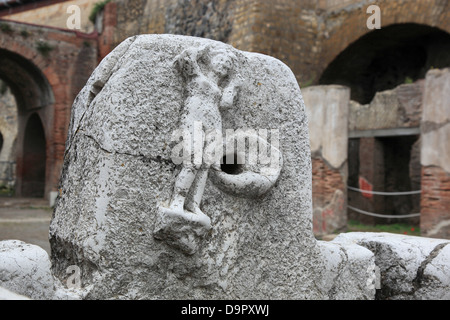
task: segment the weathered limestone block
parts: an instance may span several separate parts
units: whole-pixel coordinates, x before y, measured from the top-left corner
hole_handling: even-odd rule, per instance
[[[17,294],[7,289],[0,287],[0,300],[29,300],[31,299],[22,295]]]
[[[337,189],[332,196],[330,202],[323,207],[318,206],[314,206],[313,211],[313,230],[315,235],[318,236],[335,233],[341,230],[345,227],[347,223],[346,212],[346,200],[344,194],[341,190]]]
[[[324,293],[317,291],[312,274],[324,269],[311,229],[311,168],[307,127],[303,104],[297,82],[290,69],[276,59],[258,54],[240,52],[222,43],[198,38],[162,35],[146,35],[127,39],[102,61],[74,103],[59,197],[50,228],[53,272],[61,281],[66,278],[66,269],[73,264],[81,269],[83,298],[149,298],[153,299],[232,298],[321,298]],[[192,122],[199,119],[225,134],[226,129],[254,129],[279,130],[279,149],[283,158],[282,168],[274,186],[263,195],[246,197],[245,190],[238,196],[215,184],[221,181],[234,181],[238,190],[240,183],[248,178],[248,186],[263,176],[264,165],[252,169],[248,163],[234,166],[209,168],[211,177],[232,169],[226,178],[215,182],[205,178],[198,166],[190,169],[172,161],[173,132],[180,129],[192,130]],[[196,184],[190,207],[174,201],[182,197],[190,175],[198,169]],[[223,51],[233,62],[227,61],[228,70],[216,70],[220,62],[211,63],[214,50]],[[228,72],[234,86],[214,81],[213,66],[215,74]],[[216,107],[220,102],[221,112],[217,113]],[[174,220],[168,221],[164,211]],[[204,56],[194,63],[197,55]],[[276,141],[266,138],[272,145]]]
[[[17,294],[34,299],[42,300],[53,299],[56,291],[55,283],[50,269],[51,265],[49,257],[46,251],[38,246],[29,244],[16,240],[8,240],[4,241],[0,241],[0,286]]]
[[[370,104],[361,105],[358,102],[352,101],[350,105],[349,118],[349,130],[367,130],[376,129],[397,128],[397,118],[399,106],[396,94],[394,90],[385,90],[387,91],[377,92]]]
[[[144,35],[127,39],[102,61],[74,102],[58,199],[50,228],[52,272],[64,284],[68,268],[80,267],[80,298],[97,299],[326,299],[346,295],[339,292],[344,284],[344,278],[332,288],[322,282],[323,277],[337,278],[348,259],[329,265],[326,250],[319,246],[312,233],[311,158],[304,105],[296,79],[287,66],[274,58],[254,53],[241,52],[223,43],[197,38],[170,35]],[[196,123],[201,122],[207,142],[196,151],[220,145],[220,136],[226,136],[228,129],[238,136],[237,129],[248,130],[248,143],[243,143],[243,150],[225,149],[225,157],[239,161],[218,163],[216,155],[210,164],[205,159],[192,163],[191,153],[188,158],[176,159],[184,148],[185,141],[196,143]],[[256,140],[259,148],[270,150],[270,161],[238,163],[244,154],[248,158]],[[347,267],[358,273],[362,282],[371,276],[366,269],[370,259],[363,258],[361,264]],[[371,288],[359,286],[359,281],[351,296],[373,299]],[[174,132],[183,132],[183,148],[173,139]],[[208,133],[219,133],[212,140],[208,140]]]
[[[379,269],[381,279],[380,289],[377,293],[377,299],[442,299],[446,300],[450,298],[450,241],[446,240],[385,233],[370,233],[354,232],[341,234],[333,240],[333,243],[346,244],[357,244],[371,250],[375,256],[375,263]]]
[[[376,280],[374,254],[370,251],[362,246],[350,243],[350,244],[333,243],[333,242],[318,241],[321,254],[325,259],[325,264],[327,272],[324,273],[322,277],[318,278],[318,282],[326,293],[329,299],[344,300],[369,300],[374,299],[376,287]]]

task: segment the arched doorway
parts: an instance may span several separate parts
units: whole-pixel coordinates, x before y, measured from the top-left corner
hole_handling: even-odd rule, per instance
[[[6,31],[0,33],[0,78],[10,90],[15,99],[17,107],[17,137],[15,142],[16,148],[14,152],[15,172],[15,181],[14,188],[16,196],[20,197],[23,189],[22,184],[23,166],[26,153],[23,149],[25,145],[25,129],[32,114],[36,113],[39,117],[45,133],[46,145],[46,173],[45,199],[50,199],[52,193],[57,191],[64,160],[65,145],[70,119],[71,107],[75,98],[89,78],[98,63],[97,56],[97,36],[93,34],[85,34],[71,30],[66,30],[5,20],[1,23]],[[8,142],[5,138],[3,149]]]
[[[22,196],[29,197],[44,197],[45,189],[46,167],[46,141],[44,129],[41,120],[37,113],[33,113],[29,118],[26,125],[23,144],[23,153],[24,155],[22,165]]]
[[[46,184],[48,171],[51,166],[49,162],[49,150],[51,138],[47,129],[52,125],[51,121],[53,112],[54,97],[50,84],[40,69],[31,61],[16,53],[0,48],[0,78],[9,88],[15,100],[17,113],[16,123],[17,133],[15,156],[15,195],[27,197],[45,197],[48,188]]]

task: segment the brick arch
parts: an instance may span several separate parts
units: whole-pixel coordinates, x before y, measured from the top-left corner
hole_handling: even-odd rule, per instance
[[[1,76],[10,86],[16,98],[20,112],[24,112],[26,111],[21,109],[31,109],[44,107],[53,103],[54,101],[53,91],[45,75],[37,65],[32,60],[27,58],[21,54],[25,51],[20,50],[15,52],[0,47],[0,56],[2,60],[2,64],[0,66]],[[27,83],[27,87],[23,85]]]
[[[44,197],[48,199],[50,191],[57,191],[63,159],[67,132],[70,116],[70,109],[74,99],[96,66],[97,62],[97,37],[78,33],[72,31],[8,21],[2,21],[3,28],[0,40],[0,76],[9,86],[16,99],[18,110],[18,127],[16,163],[16,195],[21,196],[32,195],[32,192],[24,192],[23,178],[29,164],[25,138],[28,121],[33,114],[41,121],[45,138],[45,171],[45,185]]]
[[[318,74],[322,74],[329,64],[342,52],[350,45],[374,30],[368,30],[366,23],[371,14],[366,12],[368,6],[374,4],[380,6],[381,16],[381,29],[385,28],[391,25],[402,24],[415,24],[435,27],[450,34],[450,13],[445,2],[438,0],[413,0],[401,1],[380,0],[369,4],[362,1],[348,1],[353,3],[342,10],[331,10],[325,15],[320,37],[321,39],[321,53],[318,59]]]
[[[288,65],[295,75],[301,87],[313,84],[318,84],[320,76],[329,64],[344,50],[352,43],[371,31],[367,27],[367,20],[371,15],[366,13],[368,5],[378,5],[381,10],[381,22],[382,28],[393,24],[410,23],[432,26],[450,33],[450,13],[447,2],[440,0],[404,0],[400,1],[384,0],[369,1],[365,0],[257,0],[234,1],[231,12],[234,18],[232,24],[232,30],[228,38],[229,43],[242,50],[252,51],[270,55],[279,59]],[[126,37],[117,31],[125,29],[125,22],[116,21],[120,28],[116,28],[116,39],[123,39]],[[117,17],[125,10],[123,6],[117,6]],[[166,26],[163,32],[170,33],[174,30]],[[161,32],[157,28],[148,30],[150,33]]]
[[[34,170],[35,154],[44,154],[45,156],[38,159],[46,161],[43,168],[52,166],[51,161],[46,162],[47,154],[52,154],[52,147],[51,120],[53,117],[54,110],[53,106],[55,102],[53,90],[43,72],[30,60],[19,54],[27,52],[24,50],[18,50],[19,53],[2,48],[0,50],[0,76],[7,84],[11,89],[16,101],[17,109],[18,132],[16,150],[16,194],[19,196],[34,196],[38,194],[44,196],[45,192],[46,177],[39,177],[40,182],[33,178]],[[49,148],[46,148],[46,143],[40,145],[44,150],[32,150],[26,147],[31,145],[28,140],[33,138],[33,134],[30,130],[30,123],[29,119],[33,113],[42,125],[42,134],[45,140],[48,140],[48,144]],[[19,46],[10,46],[17,50]],[[41,170],[44,175],[46,170]]]
[[[364,104],[369,103],[377,92],[391,89],[410,80],[414,81],[424,78],[427,71],[432,68],[444,68],[450,66],[450,58],[447,54],[450,50],[450,34],[437,28],[418,24],[407,23],[387,26],[379,30],[375,30],[366,34],[351,44],[334,59],[323,72],[319,84],[338,84],[350,87],[352,99]]]

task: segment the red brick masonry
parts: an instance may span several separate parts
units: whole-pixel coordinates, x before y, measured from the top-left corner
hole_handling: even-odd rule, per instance
[[[346,190],[346,184],[343,176],[338,169],[333,169],[328,166],[322,158],[312,158],[312,171],[313,217],[313,230],[315,235],[322,235],[332,233],[346,226],[346,199],[347,195]]]
[[[422,186],[421,209],[421,222],[420,220],[421,233],[423,236],[450,239],[450,174],[446,172],[440,167],[422,167]]]

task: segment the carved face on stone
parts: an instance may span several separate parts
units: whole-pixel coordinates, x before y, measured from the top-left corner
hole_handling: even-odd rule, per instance
[[[232,55],[231,55],[227,52],[223,50],[218,50],[216,51],[212,51],[211,54],[211,58],[210,63],[214,72],[220,77],[224,77],[229,74],[230,71],[233,67],[234,62],[233,59]]]

